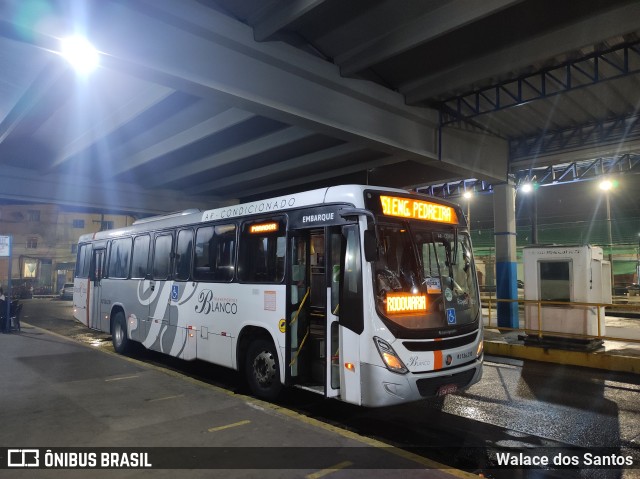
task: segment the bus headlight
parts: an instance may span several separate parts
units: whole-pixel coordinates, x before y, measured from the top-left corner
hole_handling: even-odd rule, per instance
[[[409,372],[408,368],[403,363],[389,343],[382,339],[374,336],[373,340],[382,359],[386,367],[392,371],[401,374],[405,374]]]
[[[477,351],[476,356],[477,354],[477,358],[479,358],[482,356],[483,352],[484,343],[483,338],[480,338],[480,340],[478,344]]]

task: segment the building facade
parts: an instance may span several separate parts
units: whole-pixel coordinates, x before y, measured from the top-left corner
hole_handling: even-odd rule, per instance
[[[131,225],[134,220],[132,216],[81,212],[67,209],[62,206],[45,204],[9,204],[0,206],[0,236],[11,236],[11,268],[9,268],[9,258],[0,258],[0,283],[6,292],[10,270],[11,270],[12,293],[27,297],[31,294],[55,294],[65,282],[72,282],[75,268],[77,244],[79,235]]]

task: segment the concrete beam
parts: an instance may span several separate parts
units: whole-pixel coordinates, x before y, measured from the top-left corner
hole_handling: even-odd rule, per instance
[[[419,17],[393,31],[387,32],[369,41],[336,56],[335,61],[340,67],[343,74],[349,76],[417,46],[428,42],[515,4],[523,0],[487,0],[480,2],[473,0],[457,0],[446,4]]]
[[[107,183],[83,179],[73,175],[45,175],[24,169],[4,166],[0,178],[0,198],[57,204],[135,213],[159,214],[191,208],[209,209],[224,204],[219,198],[187,196],[178,191],[156,190],[152,191],[140,189],[139,185],[121,183]]]
[[[160,141],[140,151],[128,158],[126,162],[113,170],[113,177],[140,166],[158,157],[177,150],[206,137],[256,116],[250,113],[240,110],[234,108],[230,108],[206,120],[201,122],[190,128],[179,132]]]
[[[267,39],[272,35],[277,32],[315,8],[327,0],[291,0],[282,4],[278,4],[278,9],[271,11],[256,23],[252,24],[254,31],[254,37],[256,41],[263,41]]]
[[[243,197],[255,196],[272,192],[279,189],[291,188],[302,184],[315,182],[346,175],[401,162],[405,159],[394,156],[390,156],[368,162],[351,165],[336,169],[331,169],[321,173],[300,177],[296,179],[283,181],[276,183],[271,183],[267,186],[242,191]]]
[[[293,125],[349,141],[361,142],[364,146],[403,156],[418,162],[429,163],[436,159],[435,133],[437,114],[432,110],[405,106],[402,96],[383,87],[365,81],[342,78],[336,66],[282,43],[255,43],[250,27],[194,2],[179,2],[174,0],[146,1],[135,3],[125,3],[109,17],[106,13],[92,32],[100,39],[100,46],[108,55],[103,58],[105,66],[205,98],[220,99],[239,108]],[[111,27],[118,23],[117,32]]]
[[[507,177],[509,150],[507,141],[501,138],[478,132],[464,130],[452,127],[444,127],[441,134],[442,150],[442,161],[446,164],[456,164],[462,169],[475,172],[476,178],[480,179],[505,181]]]
[[[192,162],[187,165],[180,165],[153,175],[147,179],[147,184],[154,188],[185,178],[203,173],[210,169],[229,164],[260,153],[312,136],[311,132],[294,127],[290,127],[241,144],[231,148],[213,154]]]
[[[203,193],[231,184],[248,182],[268,176],[286,172],[300,168],[313,168],[331,159],[352,154],[362,150],[362,148],[355,145],[348,144],[344,144],[318,151],[280,162],[234,175],[224,177],[214,181],[196,185],[190,189],[194,194]]]
[[[409,104],[417,103],[426,99],[437,97],[446,92],[454,91],[490,78],[500,77],[508,72],[516,72],[531,65],[537,64],[555,56],[609,39],[613,37],[637,30],[640,16],[640,3],[634,2],[577,22],[573,24],[512,45],[504,49],[454,66],[446,70],[414,80],[401,86],[400,90],[405,96]]]

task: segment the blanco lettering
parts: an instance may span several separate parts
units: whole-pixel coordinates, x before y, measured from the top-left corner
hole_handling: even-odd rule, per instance
[[[214,298],[212,290],[204,290],[200,292],[198,299],[198,303],[195,307],[195,312],[203,314],[218,313],[232,314],[233,315],[237,314],[238,306],[235,299],[221,298]]]
[[[429,367],[431,366],[431,362],[429,359],[425,359],[421,360],[416,356],[411,356],[408,361],[407,364],[408,367]]]

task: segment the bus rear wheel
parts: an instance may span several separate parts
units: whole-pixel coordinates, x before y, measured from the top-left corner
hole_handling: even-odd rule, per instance
[[[279,395],[282,389],[278,359],[275,348],[272,342],[264,339],[259,339],[252,342],[248,349],[246,358],[245,371],[247,382],[252,393],[259,398],[271,401],[276,399]]]
[[[123,355],[129,351],[131,343],[127,336],[126,320],[123,312],[120,311],[115,314],[112,325],[112,343],[116,352]]]

